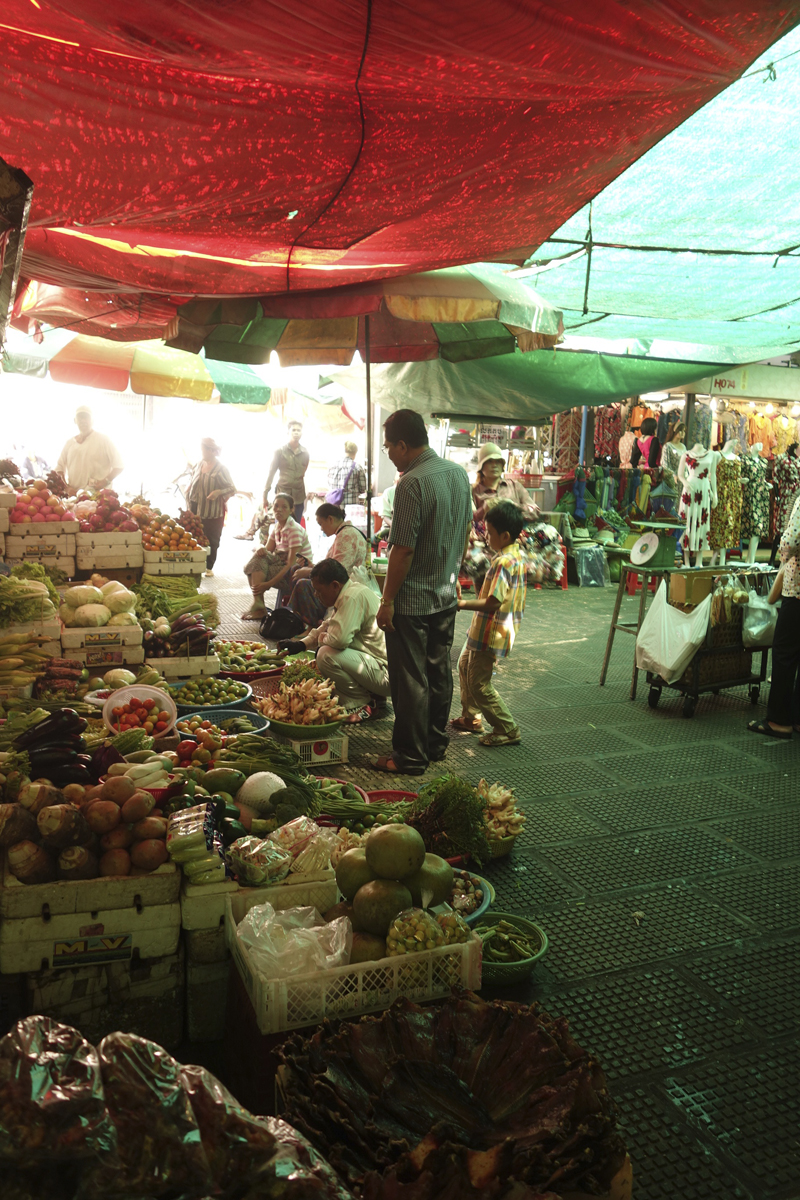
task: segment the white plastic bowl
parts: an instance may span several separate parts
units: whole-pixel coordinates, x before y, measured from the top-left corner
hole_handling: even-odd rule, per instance
[[[178,714],[177,706],[170,695],[160,689],[145,685],[129,685],[114,691],[105,702],[103,706],[103,719],[107,727],[115,732],[113,717],[113,708],[123,706],[134,697],[141,700],[152,698],[158,701],[160,709],[167,712],[170,717],[169,723],[159,736],[163,736],[171,730],[175,724]]]

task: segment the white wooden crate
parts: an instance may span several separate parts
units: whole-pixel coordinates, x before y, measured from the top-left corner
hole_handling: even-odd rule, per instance
[[[481,985],[482,942],[476,933],[468,941],[406,956],[399,956],[281,979],[273,979],[263,975],[237,936],[237,926],[251,906],[264,901],[238,893],[226,898],[226,937],[235,963],[252,1003],[260,1031],[266,1034],[318,1024],[325,1018],[337,1019],[388,1008],[399,996],[422,1002],[449,995],[454,985],[477,991]]]
[[[13,532],[9,532],[6,537],[7,556],[22,559],[33,559],[38,560],[43,557],[74,557],[76,553],[76,538],[74,534],[40,533],[20,536],[18,532],[19,526],[16,526]]]
[[[53,566],[64,572],[68,578],[74,578],[77,568],[75,557],[52,556],[39,553],[34,555],[29,554],[24,557],[13,557],[6,551],[5,560],[8,565],[14,566],[24,562],[37,562],[45,566]]]
[[[172,679],[217,675],[220,671],[220,659],[215,655],[203,656],[155,658],[146,658],[147,665],[158,669],[165,678]]]
[[[97,628],[64,628],[61,637],[61,644],[64,648],[69,650],[81,648],[88,649],[102,646],[112,648],[118,648],[124,646],[141,646],[143,642],[143,629],[139,626],[117,626]]]

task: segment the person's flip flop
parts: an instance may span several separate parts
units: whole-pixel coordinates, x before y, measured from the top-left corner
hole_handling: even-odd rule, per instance
[[[460,717],[450,720],[451,727],[462,732],[473,733],[480,733],[484,730],[481,722],[472,721],[467,718]]]
[[[748,731],[759,734],[779,740],[791,740],[792,736],[791,731],[779,731],[775,730],[769,725],[767,721],[758,721],[754,720],[747,723],[747,727]]]
[[[520,744],[521,740],[520,734],[515,735],[507,735],[500,733],[492,733],[479,738],[479,744],[489,747],[496,747],[516,745]]]
[[[424,774],[426,769],[421,767],[399,769],[393,759],[392,755],[384,755],[379,757],[373,766],[373,769],[379,771],[391,774],[398,774],[415,776]]]

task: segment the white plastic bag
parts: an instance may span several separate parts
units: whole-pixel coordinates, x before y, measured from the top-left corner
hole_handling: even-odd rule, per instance
[[[763,648],[772,646],[778,617],[779,605],[769,603],[766,596],[760,596],[752,589],[749,594],[749,599],[743,615],[742,640],[745,648]]]
[[[706,637],[709,622],[711,595],[707,596],[695,609],[686,614],[668,604],[666,583],[662,580],[651,606],[647,612],[636,641],[636,664],[639,669],[651,671],[669,683],[679,679]]]
[[[268,902],[251,908],[237,928],[237,936],[248,949],[256,968],[268,978],[283,978],[320,971],[348,964],[352,945],[352,926],[349,918],[344,916],[326,924],[318,911],[312,907],[292,908],[276,912]]]

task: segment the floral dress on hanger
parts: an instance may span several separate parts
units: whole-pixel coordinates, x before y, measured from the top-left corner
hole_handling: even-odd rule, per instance
[[[741,468],[743,487],[743,500],[741,530],[742,540],[748,540],[753,537],[763,540],[767,537],[769,529],[769,512],[770,508],[769,489],[766,479],[768,461],[759,455],[748,454],[742,459]]]
[[[716,455],[709,450],[697,458],[687,453],[686,460],[687,478],[683,484],[679,508],[679,516],[687,522],[681,541],[682,550],[695,552],[708,549],[708,538],[712,505],[716,502]]]
[[[728,549],[739,546],[741,539],[742,491],[741,465],[739,459],[730,459],[720,456],[716,471],[717,506],[712,509],[709,534],[709,545],[712,550]]]

